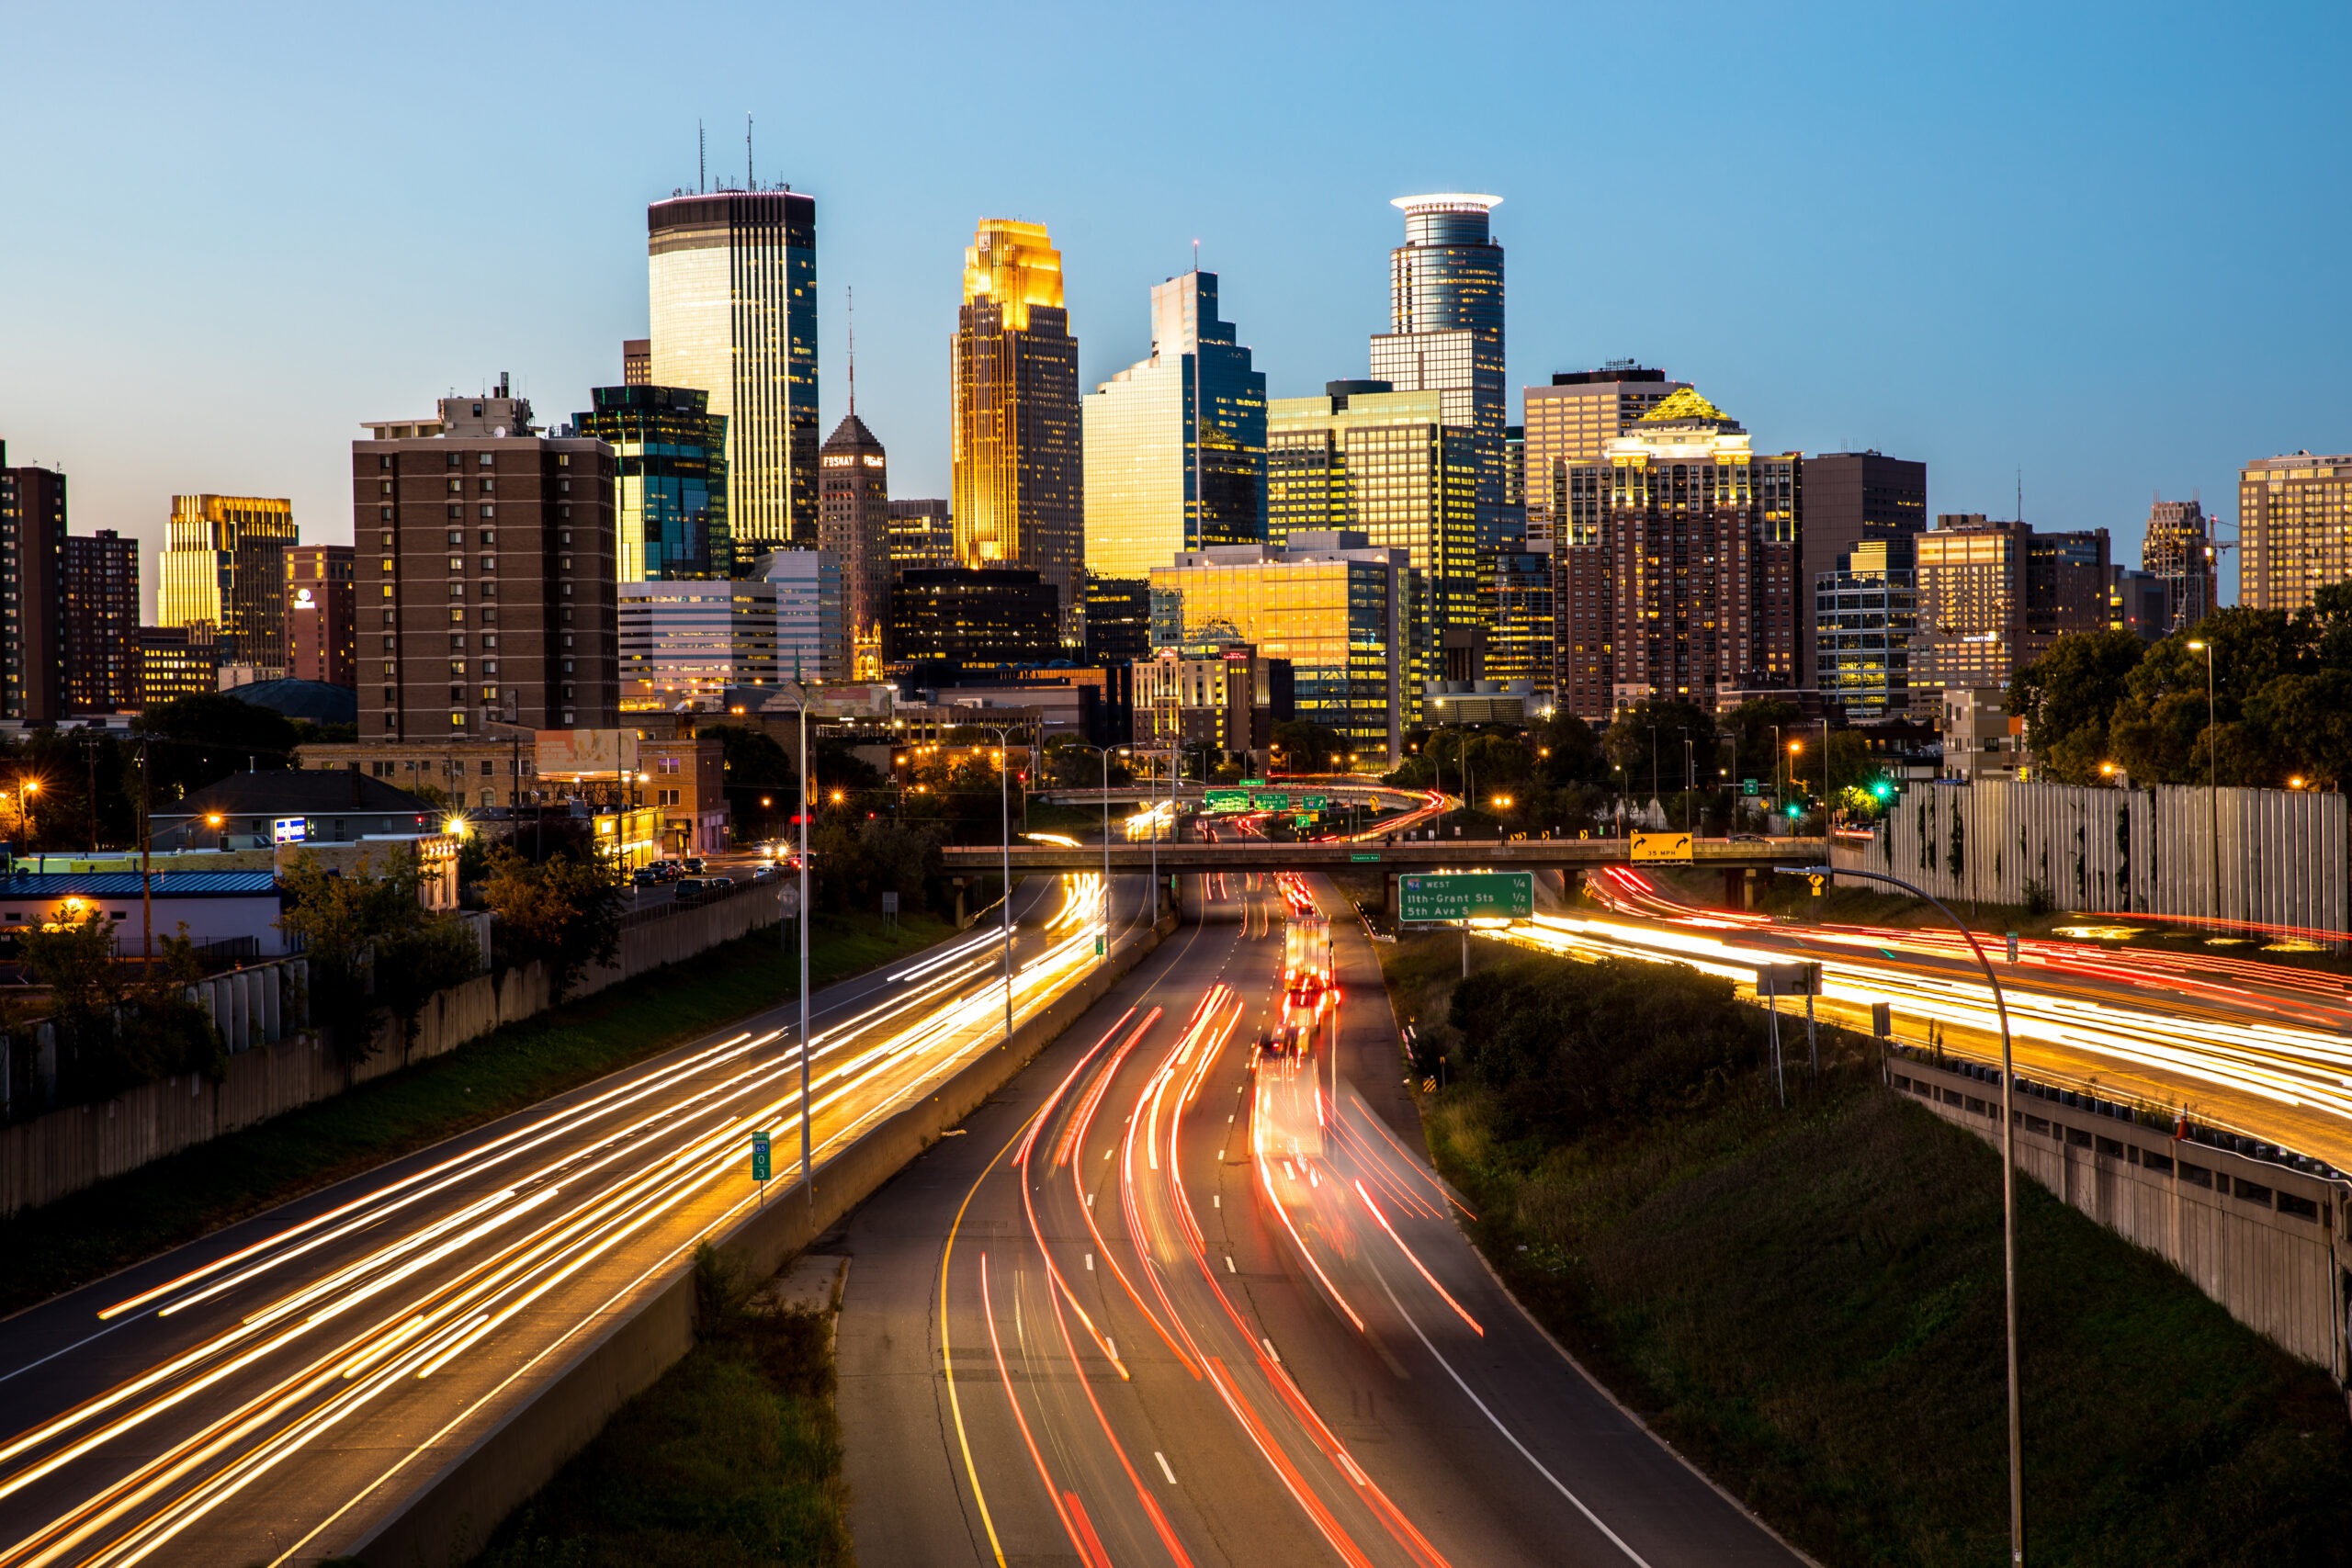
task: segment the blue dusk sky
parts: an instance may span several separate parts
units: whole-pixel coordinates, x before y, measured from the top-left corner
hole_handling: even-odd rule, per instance
[[[644,204],[694,180],[698,118],[717,172],[741,178],[745,113],[755,118],[757,172],[818,198],[824,429],[846,409],[843,290],[855,288],[859,411],[889,448],[895,495],[947,493],[948,357],[963,248],[982,214],[1046,222],[1063,251],[1085,389],[1148,351],[1147,288],[1200,255],[1277,397],[1365,371],[1366,334],[1385,327],[1394,196],[1438,188],[1500,194],[1511,383],[1630,356],[1694,382],[1771,449],[1876,448],[1928,463],[1931,511],[2013,512],[2046,527],[2107,526],[2132,561],[2152,494],[2189,495],[2233,518],[2237,465],[2278,451],[2352,451],[2350,6],[723,6],[148,7],[17,2],[0,13],[0,430],[11,459],[66,468],[76,532],[113,526],[156,544],[175,490],[290,495],[306,540],[349,539],[348,445],[362,420],[411,416],[510,370],[545,420],[565,419],[620,374],[619,340],[647,331]]]

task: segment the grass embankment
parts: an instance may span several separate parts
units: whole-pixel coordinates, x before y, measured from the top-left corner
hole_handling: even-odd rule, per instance
[[[1476,1239],[1524,1303],[1628,1404],[1774,1526],[1828,1564],[1980,1564],[2002,1560],[2007,1520],[1999,1164],[1995,1150],[1879,1087],[1860,1041],[1838,1036],[1821,1086],[1792,1077],[1790,1109],[1775,1109],[1755,1061],[1758,1018],[1718,982],[1660,966],[1586,965],[1484,948],[1484,973],[1455,988],[1451,935],[1385,948],[1398,1001],[1449,1054],[1451,1087],[1424,1106],[1434,1156],[1479,1208]],[[2352,1451],[2343,1400],[2328,1380],[2243,1327],[2162,1262],[2020,1180],[2018,1238],[2028,1546],[2035,1562],[2086,1564],[2338,1562],[2352,1560]]]
[[[496,1532],[477,1562],[483,1568],[717,1568],[783,1563],[820,1568],[853,1562],[836,1411],[830,1313],[766,1309],[742,1301],[707,1251],[698,1260],[700,1337],[689,1355],[615,1415],[599,1436]]]
[[[161,1160],[0,1223],[0,1312],[13,1312],[290,1199],[546,1099],[794,996],[796,955],[781,956],[772,930],[743,938],[492,1033],[447,1055]],[[950,924],[922,915],[903,917],[894,930],[887,916],[824,916],[812,924],[811,974],[819,988],[953,934]]]

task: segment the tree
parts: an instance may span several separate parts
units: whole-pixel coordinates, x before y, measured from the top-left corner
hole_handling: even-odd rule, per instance
[[[1775,697],[1758,697],[1744,702],[1723,716],[1723,727],[1733,737],[1732,779],[1769,781],[1783,773],[1786,760],[1785,740],[1799,737],[1806,728],[1801,709],[1793,702]]]
[[[1093,749],[1067,737],[1058,737],[1046,744],[1043,761],[1043,784],[1053,789],[1080,789],[1101,788],[1103,778],[1103,761]],[[1132,770],[1114,753],[1108,758],[1108,776],[1112,785],[1125,785],[1132,781]]]
[[[183,932],[162,940],[155,963],[135,967],[116,957],[114,927],[102,909],[92,908],[81,919],[26,931],[19,938],[19,953],[31,976],[50,988],[60,1047],[59,1089],[63,1099],[85,1102],[117,1096],[130,1088],[185,1072],[199,1072],[218,1081],[226,1071],[224,1043],[202,1008],[187,997],[187,987],[202,974],[192,944]]]
[[[2007,690],[2007,711],[2027,720],[2027,741],[2040,768],[2060,782],[2086,785],[2101,781],[2100,764],[2113,761],[2109,724],[2128,694],[2130,678],[2144,659],[2148,646],[2133,632],[2110,629],[2060,636],[2041,660],[2016,672]]]
[[[1536,749],[1536,769],[1547,783],[1556,786],[1570,784],[1600,784],[1610,777],[1609,763],[1601,747],[1600,735],[1584,719],[1565,711],[1557,711],[1530,736]]]
[[[1685,740],[1690,745],[1690,762],[1702,784],[1711,784],[1711,761],[1716,750],[1716,726],[1713,717],[1693,704],[1673,700],[1645,699],[1621,710],[1601,739],[1604,752],[1629,793],[1650,795],[1677,793],[1686,777]]]
[[[699,732],[704,739],[716,739],[721,743],[723,792],[729,804],[731,821],[755,826],[758,836],[765,836],[779,817],[788,820],[794,808],[796,787],[792,756],[765,730],[733,725],[705,725]]]
[[[308,964],[310,1013],[345,1061],[356,1064],[375,1051],[379,1021],[388,1016],[399,1022],[405,1041],[413,1043],[423,1008],[433,995],[481,972],[479,946],[474,935],[458,917],[425,910],[419,900],[420,869],[413,852],[394,848],[379,874],[365,861],[349,874],[326,869],[308,852],[297,855],[280,878],[289,900],[279,927],[301,939]]]
[[[617,954],[621,900],[616,879],[603,865],[559,854],[536,866],[503,847],[493,852],[483,898],[498,920],[493,929],[495,949],[503,967],[519,967],[536,961],[548,965],[551,999],[561,1000],[589,964],[611,964]]]
[[[283,716],[223,694],[207,693],[176,698],[148,710],[139,720],[134,733],[150,738],[151,801],[170,802],[240,771],[276,771],[288,767],[299,739],[294,724]]]
[[[2154,643],[2126,681],[2126,691],[2110,721],[2109,740],[2118,760],[2138,780],[2201,784],[2209,778],[2209,755],[2222,784],[2283,784],[2259,736],[2232,735],[2207,743],[2209,656],[2213,723],[2238,725],[2253,694],[2281,677],[2312,672],[2316,668],[2314,643],[2331,626],[2310,616],[2292,621],[2282,612],[2238,607],[2218,611],[2200,623],[2194,637],[2178,633]],[[2189,649],[2191,639],[2206,644],[2205,649]]]
[[[1282,771],[1295,773],[1317,773],[1345,771],[1353,747],[1345,738],[1330,728],[1304,719],[1280,721],[1272,727],[1272,746],[1283,764]]]
[[[882,893],[896,892],[909,908],[928,903],[927,893],[943,872],[939,829],[929,826],[910,826],[876,818],[849,819],[834,817],[820,821],[811,833],[811,863],[814,901],[819,908],[830,911],[876,911]]]

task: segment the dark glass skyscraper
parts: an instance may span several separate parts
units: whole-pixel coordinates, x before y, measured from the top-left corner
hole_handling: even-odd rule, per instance
[[[1472,432],[1477,464],[1478,548],[1488,553],[1500,547],[1505,523],[1504,250],[1490,233],[1489,213],[1502,198],[1487,195],[1445,193],[1395,199],[1406,216],[1406,243],[1391,252],[1391,330],[1371,337],[1371,376],[1402,390],[1441,391],[1444,422]]]
[[[606,442],[616,452],[618,581],[723,579],[735,575],[736,563],[729,526],[725,416],[710,412],[711,395],[700,389],[628,385],[592,389],[592,409],[574,416],[579,434]]]

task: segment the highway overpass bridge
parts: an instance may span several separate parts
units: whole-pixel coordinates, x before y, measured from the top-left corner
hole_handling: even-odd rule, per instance
[[[1465,840],[1425,839],[1320,841],[1288,843],[1250,839],[1206,842],[1114,842],[1108,850],[1111,873],[1182,874],[1216,871],[1316,871],[1376,867],[1383,873],[1477,869],[1585,870],[1631,863],[1630,843],[1623,838],[1567,840]],[[1826,862],[1826,844],[1819,838],[1694,840],[1690,865],[1732,872]],[[1021,844],[1009,851],[1013,874],[1102,871],[1106,852],[1098,844],[1068,846]],[[1001,846],[956,845],[944,850],[946,869],[957,873],[996,873],[1007,856]]]

